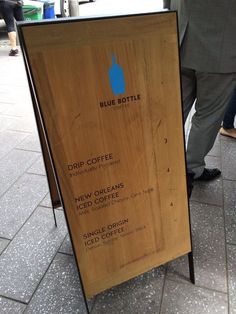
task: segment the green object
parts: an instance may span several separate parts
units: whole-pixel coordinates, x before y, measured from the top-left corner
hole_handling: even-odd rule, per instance
[[[32,5],[23,5],[23,11],[24,19],[27,20],[41,20],[42,18],[42,9],[41,7],[37,7]]]

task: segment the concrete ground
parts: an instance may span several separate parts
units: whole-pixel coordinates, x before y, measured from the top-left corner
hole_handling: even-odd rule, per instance
[[[65,313],[86,313],[84,307],[78,275],[62,210],[56,210],[58,228],[55,228],[43,161],[35,123],[26,75],[22,57],[8,57],[9,48],[1,27],[0,36],[0,233],[0,313],[46,313],[50,314]],[[191,200],[191,215],[196,281],[194,286],[189,281],[187,257],[185,256],[102,293],[88,302],[92,314],[116,314],[120,313],[129,314],[139,313],[162,314],[216,314],[236,313],[236,161],[236,141],[231,139],[219,136],[216,140],[214,147],[207,158],[208,166],[222,168],[222,177],[210,183],[196,183]]]

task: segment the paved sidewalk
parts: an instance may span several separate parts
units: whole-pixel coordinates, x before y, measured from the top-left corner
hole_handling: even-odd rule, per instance
[[[9,47],[0,44],[0,184],[0,313],[46,313],[50,314],[65,313],[85,313],[77,271],[62,210],[56,210],[58,228],[55,229],[42,156],[33,114],[30,96],[22,57],[8,57]],[[228,138],[218,137],[214,146],[208,157],[208,165],[222,168],[222,177],[211,183],[197,183],[191,199],[191,215],[196,277],[196,285],[192,285],[189,281],[187,257],[185,256],[116,287],[97,296],[89,302],[92,314],[135,314],[147,313],[154,314],[216,314],[236,313],[236,160],[236,141]]]

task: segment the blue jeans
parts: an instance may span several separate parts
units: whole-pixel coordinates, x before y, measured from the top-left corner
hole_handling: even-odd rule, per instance
[[[223,121],[223,128],[226,129],[230,129],[234,128],[234,121],[236,113],[236,87],[233,92],[232,96],[227,106]]]

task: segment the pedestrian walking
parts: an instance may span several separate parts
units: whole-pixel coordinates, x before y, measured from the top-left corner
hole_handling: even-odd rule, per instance
[[[206,168],[205,157],[211,149],[214,143],[223,119],[226,107],[229,101],[235,86],[236,68],[236,38],[235,34],[236,24],[236,1],[226,0],[216,0],[212,2],[211,0],[174,0],[164,1],[169,8],[178,11],[181,65],[182,89],[184,113],[184,121],[185,121],[194,103],[196,111],[192,119],[192,124],[187,145],[187,165],[188,171],[194,173],[194,180],[210,181],[216,178],[221,174],[220,170],[216,168],[212,169]]]
[[[5,22],[8,34],[8,36],[10,43],[11,49],[9,53],[9,56],[14,56],[18,55],[19,52],[16,45],[16,38],[15,21],[21,21],[24,19],[23,16],[23,11],[22,7],[23,3],[22,0],[0,0],[0,11],[2,15]]]

